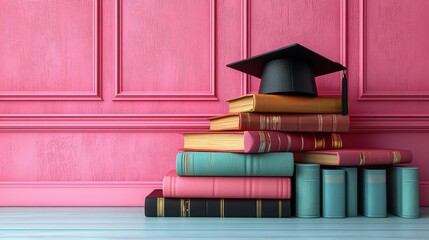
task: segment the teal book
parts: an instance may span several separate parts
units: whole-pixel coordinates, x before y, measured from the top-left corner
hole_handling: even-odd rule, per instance
[[[346,217],[346,174],[345,170],[341,169],[322,169],[322,216],[328,218],[342,218]]]
[[[360,208],[360,212],[363,216],[370,217],[387,217],[387,197],[386,174],[386,169],[361,169],[359,179],[360,184],[359,188],[360,202],[359,200]]]
[[[176,171],[178,176],[276,176],[280,177],[287,176],[293,176],[294,170],[294,166],[293,153],[287,152],[280,152],[253,154],[232,153],[224,152],[178,152],[176,159]]]
[[[353,167],[345,167],[341,169],[344,169],[346,172],[346,209],[347,217],[354,217],[358,216],[358,179],[357,168]]]
[[[388,171],[388,204],[389,212],[398,216],[405,218],[419,218],[419,189],[418,176],[419,172],[417,167],[391,167]]]
[[[302,218],[313,218],[320,217],[320,184],[321,186],[320,177],[320,164],[295,164],[295,216]]]

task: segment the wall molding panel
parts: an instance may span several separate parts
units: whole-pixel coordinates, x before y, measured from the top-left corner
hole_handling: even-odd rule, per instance
[[[251,44],[251,15],[250,11],[251,7],[251,0],[241,0],[241,59],[247,58],[251,56],[251,52],[250,48]],[[340,53],[340,63],[347,67],[347,5],[347,0],[339,0],[340,6],[340,47],[339,45]],[[249,94],[251,89],[251,76],[241,72],[241,90],[242,94]],[[338,90],[334,91],[318,91],[320,95],[325,96],[334,96],[341,95],[341,84],[338,84]],[[339,80],[342,76],[342,73],[339,74]]]
[[[102,0],[91,0],[93,3],[93,19],[92,23],[93,33],[93,39],[92,69],[93,73],[92,78],[92,91],[65,91],[61,90],[51,91],[0,91],[0,101],[12,101],[16,100],[21,101],[40,101],[51,100],[60,101],[64,100],[85,101],[91,100],[100,101],[102,100],[101,85],[101,58],[102,38],[101,34],[102,22]]]
[[[112,100],[141,101],[172,101],[219,101],[219,100],[216,94],[216,0],[210,0],[210,11],[207,15],[210,19],[210,37],[209,35],[210,43],[210,58],[209,89],[206,91],[127,91],[123,89],[124,78],[123,75],[123,50],[122,29],[123,23],[122,19],[123,13],[122,0],[116,0],[116,42],[116,71],[115,96]]]
[[[359,29],[359,81],[359,101],[370,101],[377,100],[388,101],[421,100],[429,100],[429,90],[419,91],[402,91],[398,90],[390,91],[370,91],[367,89],[368,81],[367,72],[368,68],[366,63],[367,59],[367,0],[359,0],[359,20],[360,24]]]

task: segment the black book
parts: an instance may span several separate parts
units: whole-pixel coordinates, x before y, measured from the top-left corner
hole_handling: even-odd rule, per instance
[[[185,199],[177,198],[164,198],[161,189],[156,189],[145,198],[145,216],[148,217],[242,217],[265,218],[285,218],[291,216],[291,203],[289,199],[215,199],[189,198]]]

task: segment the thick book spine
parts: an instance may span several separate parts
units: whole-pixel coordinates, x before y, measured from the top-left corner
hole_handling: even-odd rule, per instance
[[[164,198],[162,195],[162,190],[159,189],[147,196],[145,200],[145,216],[148,217],[243,217],[266,218],[286,218],[291,216],[291,203],[289,199],[214,199],[192,198]]]
[[[289,199],[291,196],[291,179],[288,177],[185,177],[177,176],[175,171],[170,171],[163,179],[163,193],[165,197],[182,198],[245,198],[268,199]]]
[[[311,218],[320,217],[320,165],[316,164],[295,164],[295,173],[295,216],[302,218]]]
[[[360,203],[361,205],[360,210],[361,214],[367,217],[387,217],[387,202],[386,173],[386,169],[361,169],[360,172]]]
[[[354,217],[358,216],[358,179],[357,168],[349,167],[348,167],[347,167],[341,169],[344,169],[346,173],[346,207],[347,217]]]
[[[291,96],[276,95],[264,94],[253,94],[254,103],[254,107],[253,112],[276,112],[299,113],[341,113],[341,98],[327,97],[313,97]]]
[[[389,193],[388,194],[389,211],[394,214],[401,217],[406,218],[419,218],[419,195],[418,172],[418,168],[414,167],[391,167],[388,172],[389,173],[388,188]]]
[[[293,176],[294,167],[293,154],[288,152],[269,153],[259,154],[244,154],[236,153],[214,152],[179,152],[176,157],[176,171],[179,176]]]
[[[290,133],[270,131],[244,131],[244,152],[249,153],[278,152],[286,152],[305,151],[325,149],[335,149],[342,148],[342,140],[340,134],[328,133]]]
[[[345,170],[339,169],[322,169],[322,216],[329,218],[341,218],[346,217],[346,175]]]
[[[339,149],[337,150],[323,150],[303,152],[298,152],[294,154],[295,161],[305,163],[315,163],[323,165],[342,166],[357,166],[380,165],[390,165],[404,163],[410,163],[413,157],[412,152],[408,150],[380,149]],[[335,161],[329,161],[324,157],[335,158]]]
[[[349,117],[347,114],[346,116],[338,114],[269,114],[247,113],[239,113],[239,130],[250,130],[296,132],[347,132],[349,129]]]

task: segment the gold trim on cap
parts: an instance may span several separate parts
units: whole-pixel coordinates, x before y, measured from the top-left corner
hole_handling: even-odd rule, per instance
[[[164,198],[157,198],[157,217],[164,217]]]

